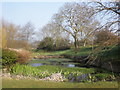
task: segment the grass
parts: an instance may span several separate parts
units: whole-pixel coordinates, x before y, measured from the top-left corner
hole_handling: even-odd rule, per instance
[[[35,67],[37,68],[44,71],[45,70],[47,70],[51,72],[61,72],[59,71],[66,72],[71,72],[69,73],[76,72],[80,72],[84,74],[87,73],[94,73],[95,69],[94,71],[94,68],[86,68],[72,67],[62,67],[58,66],[46,65],[42,65],[44,66]]]
[[[29,62],[33,63],[37,63],[46,62],[50,61],[48,62],[53,61],[58,62],[69,61],[73,61],[73,60],[65,58],[52,58],[48,59],[34,59]]]
[[[27,65],[20,65],[18,64],[12,67],[11,68],[10,70],[11,74],[20,75],[33,77],[40,78],[44,78],[50,76],[55,73],[61,73],[68,81],[68,76],[69,78],[72,73],[72,77],[76,78],[77,80],[77,77],[82,75],[86,74],[89,76],[86,78],[89,78],[85,80],[85,82],[89,82],[94,81],[92,82],[96,81],[109,80],[107,79],[113,80],[114,78],[113,79],[113,75],[114,74],[110,73],[104,71],[100,73],[102,74],[97,74],[96,69],[94,68],[88,68],[72,67],[64,67],[58,66],[46,65],[35,67],[34,67]],[[100,76],[100,80],[96,80],[99,78]]]
[[[89,46],[90,47],[86,46],[88,47],[82,47],[78,48],[77,52],[76,54],[74,49],[65,50],[61,51],[53,51],[49,52],[41,50],[37,51],[39,52],[34,52],[33,55],[64,55],[62,54],[66,55],[77,56],[86,56],[91,52],[92,48]]]
[[[77,53],[76,54],[74,49],[72,49],[69,51],[64,53],[64,55],[75,56],[88,56],[90,53],[92,49],[91,47],[82,47],[78,48]]]
[[[51,55],[55,55],[58,56],[70,51],[71,50],[58,51],[53,51],[49,52],[51,51],[48,52],[43,50],[39,50],[38,52],[34,52],[33,55],[49,55],[47,56]]]
[[[74,60],[63,58],[52,58],[48,59],[34,59],[29,62],[29,64],[36,63],[40,63],[51,64],[52,60],[54,62],[64,62],[64,61],[68,63],[69,61],[73,61]]]
[[[63,82],[57,82],[45,81],[41,81],[29,80],[25,79],[27,80],[19,80],[11,79],[3,78],[2,81],[2,87],[5,88],[118,88],[118,83],[116,82],[99,82],[91,83],[93,82],[89,83],[77,83]]]
[[[42,63],[49,64],[51,63],[47,60],[41,60],[37,59],[39,60],[34,59],[36,60],[32,60],[28,63],[30,64],[35,63]]]
[[[120,62],[120,55],[119,57],[120,53],[120,46],[114,46],[110,51],[109,49],[104,51],[104,49],[100,54],[100,56],[103,58],[101,59],[108,60],[119,60]]]
[[[77,49],[77,53],[76,54],[74,49],[72,49],[60,51],[47,52],[42,50],[37,51],[39,52],[34,52],[34,55],[60,55],[75,56],[87,56],[91,53],[92,49],[92,47],[91,46],[87,46],[85,47],[81,47]],[[118,46],[114,46],[113,49],[112,47],[112,46],[107,47],[110,49],[111,47],[112,49],[110,50],[105,49],[107,50],[98,51],[96,54],[100,54],[97,56],[99,57],[97,58],[102,57],[102,59],[107,60],[111,60],[109,59],[116,60],[120,60],[119,53],[120,55],[119,51],[120,53],[120,47]],[[95,47],[96,49],[96,46]]]

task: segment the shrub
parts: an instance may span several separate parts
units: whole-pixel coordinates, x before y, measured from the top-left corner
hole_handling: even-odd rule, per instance
[[[52,50],[54,45],[53,46],[53,42],[54,42],[52,38],[48,37],[47,37],[43,39],[38,46],[38,49],[43,49],[44,50],[51,51]]]
[[[39,44],[37,49],[41,49],[49,51],[54,51],[63,50],[70,49],[69,40],[61,38],[62,39],[56,40],[51,38],[51,37],[47,37],[43,39]]]
[[[28,51],[20,49],[14,49],[8,48],[10,49],[3,49],[2,52],[2,65],[6,66],[7,64],[7,66],[10,65],[17,63],[23,64],[28,62],[28,61],[31,57],[30,58],[31,54],[29,51]]]
[[[17,50],[18,56],[17,62],[21,64],[27,63],[31,57],[31,53],[29,51],[20,49],[21,50]]]
[[[56,39],[54,46],[54,50],[58,51],[59,50],[65,50],[70,49],[70,47],[69,40],[67,39],[62,38],[57,41]]]
[[[4,66],[8,66],[14,64],[18,58],[18,56],[16,52],[12,50],[8,49],[2,49],[2,65]]]
[[[97,31],[95,34],[95,38],[94,43],[96,44],[103,45],[103,43],[105,47],[106,46],[117,44],[118,42],[119,37],[113,33],[108,30],[100,30],[102,31]]]

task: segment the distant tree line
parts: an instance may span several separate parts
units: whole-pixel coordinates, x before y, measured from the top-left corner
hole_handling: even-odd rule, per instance
[[[0,38],[1,44],[0,43],[1,46],[0,47],[5,48],[23,48],[28,49],[30,46],[30,41],[34,32],[34,27],[29,21],[26,25],[22,26],[18,26],[12,23],[8,23],[7,21],[3,20],[2,23],[2,25],[0,29],[0,34],[1,34]]]

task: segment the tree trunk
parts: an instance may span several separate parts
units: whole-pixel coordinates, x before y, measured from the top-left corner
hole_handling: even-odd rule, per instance
[[[77,53],[77,47],[78,49],[77,42],[77,37],[75,35],[74,40],[76,41],[74,41],[75,53]]]
[[[77,38],[75,36],[74,40],[75,39],[74,45],[76,50],[77,48]]]
[[[84,41],[84,46],[83,44],[84,48],[86,45],[86,41]]]

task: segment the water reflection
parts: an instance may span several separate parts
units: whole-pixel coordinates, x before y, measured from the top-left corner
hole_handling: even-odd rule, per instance
[[[73,64],[68,64],[67,67],[75,67],[75,65]]]
[[[57,66],[70,67],[81,67],[80,63],[76,63],[69,61],[52,61],[54,60],[50,61],[52,60],[47,61],[43,60],[39,60],[38,62],[36,63],[30,63],[31,66],[35,67],[45,65],[52,65]],[[40,62],[39,61],[46,61],[44,63]]]
[[[34,63],[30,64],[31,66],[35,67],[45,65],[42,63]]]
[[[70,63],[66,64],[64,64],[60,63],[62,64],[58,63],[60,64],[56,63],[47,64],[45,63],[31,63],[30,65],[34,67],[45,65],[51,65],[58,66],[71,67],[79,67],[79,65],[76,66],[75,64],[68,64]]]

